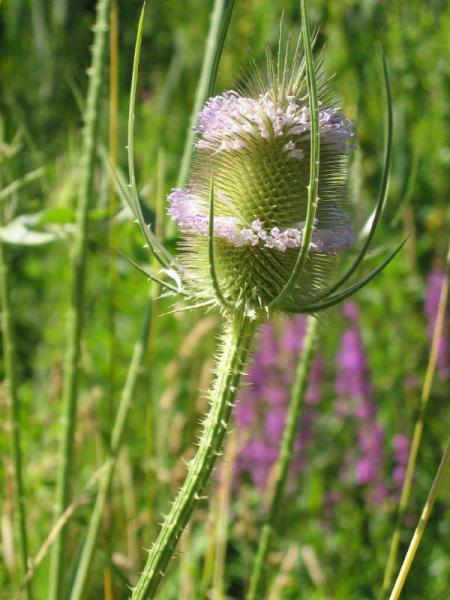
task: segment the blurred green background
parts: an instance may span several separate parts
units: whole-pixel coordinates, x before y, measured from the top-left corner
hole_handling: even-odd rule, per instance
[[[428,322],[424,310],[428,274],[444,269],[449,233],[449,57],[450,4],[444,0],[343,0],[310,0],[311,18],[320,30],[327,72],[336,73],[335,90],[344,112],[357,123],[357,145],[351,183],[356,222],[362,226],[375,203],[382,170],[386,111],[379,44],[384,48],[390,70],[395,122],[393,161],[389,199],[373,256],[394,246],[406,233],[408,244],[387,270],[358,295],[362,332],[379,419],[389,440],[399,432],[411,437],[429,352]],[[87,1],[3,0],[0,4],[0,190],[39,168],[36,178],[2,200],[3,221],[2,236],[10,268],[10,291],[16,343],[30,554],[36,556],[52,527],[61,404],[62,361],[71,276],[71,252],[79,178],[82,115],[85,99],[96,3]],[[211,375],[219,316],[195,311],[172,313],[173,299],[162,298],[153,303],[151,333],[95,557],[87,598],[127,598],[127,586],[136,581],[160,516],[185,475],[181,456],[190,457],[206,404],[197,390],[206,388]],[[339,308],[321,316],[319,349],[326,361],[319,421],[305,470],[293,480],[270,560],[271,585],[267,599],[377,599],[395,517],[395,501],[366,505],[357,484],[343,489],[331,526],[324,517],[325,494],[333,489],[348,449],[355,441],[349,423],[335,416],[336,353],[346,325]],[[85,486],[105,459],[112,424],[134,344],[142,328],[148,296],[158,292],[115,251],[118,247],[140,263],[148,261],[138,229],[115,196],[106,164],[99,155],[95,175],[95,201],[89,214],[88,264],[72,496],[81,500],[70,519],[65,579],[73,577],[92,503]],[[158,215],[157,228],[174,249],[176,236],[165,215],[164,197],[175,185],[204,52],[212,4],[209,0],[152,0],[146,10],[136,113],[135,149],[138,185],[150,219]],[[159,596],[164,599],[243,598],[256,545],[264,495],[248,477],[230,491],[230,517],[221,590],[216,589],[206,556],[218,505],[214,484],[209,499],[197,513]],[[217,94],[240,83],[253,60],[262,66],[266,44],[276,48],[281,13],[294,35],[300,26],[297,0],[237,0],[216,83]],[[115,1],[117,56],[110,50],[101,100],[99,146],[126,173],[126,129],[133,50],[141,2]],[[447,600],[450,596],[450,528],[448,502],[437,503],[404,593],[406,599]],[[449,428],[448,379],[436,373],[401,548],[403,554],[435,474]],[[13,534],[14,514],[6,389],[1,387],[0,398],[3,426],[0,432],[2,548],[0,598],[17,598],[17,549]],[[48,556],[34,571],[35,598],[47,598]],[[28,229],[25,238],[16,233],[18,224]],[[117,79],[117,111],[111,85]]]

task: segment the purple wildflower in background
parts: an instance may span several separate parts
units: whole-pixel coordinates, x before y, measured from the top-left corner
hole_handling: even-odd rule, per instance
[[[357,429],[357,441],[356,452],[349,452],[341,473],[341,478],[346,482],[350,479],[366,489],[366,498],[369,503],[378,502],[387,498],[389,491],[383,477],[384,459],[384,443],[385,431],[377,421],[377,408],[372,399],[372,390],[367,359],[359,327],[359,311],[355,302],[351,301],[344,305],[342,311],[348,322],[349,326],[342,336],[341,343],[336,359],[338,372],[335,384],[337,395],[337,412],[342,416],[353,416]]]
[[[428,321],[428,326],[427,331],[431,343],[436,321],[441,291],[446,275],[442,270],[433,270],[428,277],[424,312]],[[438,350],[437,367],[439,373],[444,380],[450,378],[450,316],[447,311],[444,318],[444,325],[443,332],[439,340]]]
[[[307,321],[302,317],[296,317],[285,322],[280,334],[271,323],[262,328],[258,338],[258,348],[246,377],[246,386],[241,390],[235,412],[235,419],[242,442],[236,465],[236,469],[239,474],[247,474],[258,489],[265,488],[279,453],[279,447],[284,428],[291,387],[294,377],[299,353],[302,347]],[[318,356],[311,367],[309,388],[305,397],[305,407],[303,411],[295,444],[294,457],[291,469],[292,474],[299,473],[305,466],[307,453],[313,433],[313,428],[317,415],[315,407],[320,400],[323,371],[323,360]]]
[[[372,391],[369,375],[367,361],[358,325],[359,317],[359,313],[358,308],[355,302],[351,301],[343,305],[342,311],[349,321],[350,326],[344,333],[341,339],[341,345],[336,357],[337,369],[337,377],[335,383],[335,388],[338,396],[337,411],[341,414],[346,415],[355,413],[357,404],[363,401],[369,397]]]
[[[360,330],[358,308],[354,300],[343,305],[342,311],[348,323],[348,328],[344,331],[336,358],[338,372],[335,383],[337,396],[336,411],[339,417],[352,417],[356,426],[356,446],[346,452],[339,474],[342,484],[347,485],[353,482],[364,489],[366,501],[370,504],[375,504],[390,498],[395,499],[400,495],[405,475],[411,440],[405,435],[397,433],[392,440],[392,470],[389,477],[386,473],[388,465],[386,439],[386,432],[377,420],[377,406],[373,398],[373,388],[371,383],[367,358]],[[334,505],[326,501],[325,510],[328,520]],[[331,490],[325,498],[334,497]]]
[[[410,440],[405,434],[398,434],[393,438],[392,443],[394,454],[394,466],[392,476],[396,495],[399,496],[404,482],[410,449]]]

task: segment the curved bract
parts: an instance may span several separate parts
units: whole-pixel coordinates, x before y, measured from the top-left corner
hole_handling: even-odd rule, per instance
[[[196,130],[198,134],[193,172],[187,189],[174,189],[169,196],[169,214],[175,219],[184,235],[182,264],[186,286],[194,296],[203,300],[216,299],[217,294],[211,282],[208,238],[210,218],[209,213],[212,176],[214,184],[214,255],[217,280],[226,303],[232,305],[241,304],[248,313],[264,311],[271,305],[288,281],[294,268],[305,231],[310,173],[311,127],[307,88],[302,59],[297,52],[290,69],[276,76],[269,62],[267,76],[257,75],[258,87],[252,85],[244,92],[229,91],[208,101],[199,115]],[[348,156],[352,148],[353,125],[338,109],[327,101],[326,85],[321,85],[319,96],[320,170],[317,205],[309,251],[303,268],[293,286],[276,308],[282,311],[297,312],[328,284],[338,256],[353,244],[355,238],[347,205]]]

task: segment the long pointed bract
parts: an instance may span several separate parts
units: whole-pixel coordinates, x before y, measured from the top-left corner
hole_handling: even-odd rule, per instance
[[[395,250],[372,271],[360,280],[348,288],[318,304],[312,304],[307,306],[303,306],[302,310],[307,313],[315,313],[340,303],[361,289],[366,285],[390,263],[400,251],[408,240],[406,238],[397,246]]]
[[[150,249],[161,264],[167,267],[172,266],[176,266],[176,261],[158,240],[151,230],[151,228],[145,221],[140,203],[136,182],[134,162],[134,133],[135,105],[139,66],[140,54],[142,42],[143,28],[145,9],[145,1],[141,11],[137,32],[133,62],[133,66],[128,119],[128,140],[127,144],[130,187],[131,208],[139,223],[141,230],[145,237]],[[169,262],[166,260],[169,256]]]
[[[387,105],[387,135],[384,165],[382,180],[378,199],[369,232],[365,241],[358,255],[351,266],[335,284],[317,296],[316,300],[320,300],[331,295],[343,285],[355,272],[366,256],[382,215],[387,196],[391,160],[393,129],[393,118],[392,101],[387,66],[384,54],[382,54],[383,69],[384,75]]]
[[[311,243],[318,200],[319,169],[320,153],[319,110],[317,95],[315,70],[312,53],[312,46],[309,25],[307,0],[301,0],[301,7],[302,33],[303,36],[310,117],[310,165],[306,219],[301,244],[295,265],[288,280],[276,298],[271,302],[270,306],[276,306],[293,290],[304,267],[307,259]]]
[[[211,280],[217,299],[220,304],[225,310],[229,305],[220,288],[220,284],[216,272],[214,254],[214,188],[213,175],[211,178],[209,204],[209,213],[208,236],[209,263]]]

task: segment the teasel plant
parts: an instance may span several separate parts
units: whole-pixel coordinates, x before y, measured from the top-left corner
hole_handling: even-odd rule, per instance
[[[323,72],[322,59],[313,59],[314,39],[310,32],[307,0],[301,0],[301,32],[295,44],[284,43],[282,33],[276,55],[267,50],[266,70],[260,71],[256,66],[244,87],[209,99],[198,115],[192,173],[187,187],[174,189],[168,197],[168,212],[181,231],[180,256],[175,257],[168,251],[145,221],[139,201],[135,176],[133,143],[135,102],[144,10],[139,20],[132,75],[128,129],[129,186],[113,173],[123,201],[128,203],[141,230],[149,250],[160,266],[160,272],[155,273],[134,263],[148,278],[160,285],[164,295],[183,299],[186,309],[216,310],[223,316],[223,326],[213,385],[208,393],[210,408],[204,419],[196,455],[187,463],[187,476],[162,523],[156,540],[149,550],[146,565],[132,593],[132,600],[154,597],[181,535],[198,503],[204,498],[205,488],[217,459],[221,454],[242,373],[250,352],[252,340],[259,325],[276,314],[304,314],[314,316],[348,298],[367,284],[388,265],[404,245],[405,240],[370,272],[355,282],[351,282],[371,246],[386,201],[392,142],[392,110],[387,68],[383,57],[383,66],[387,97],[387,139],[383,173],[378,200],[371,216],[369,230],[353,262],[339,277],[335,276],[340,259],[356,242],[348,196],[350,156],[354,146],[353,124],[333,102],[330,86]]]

